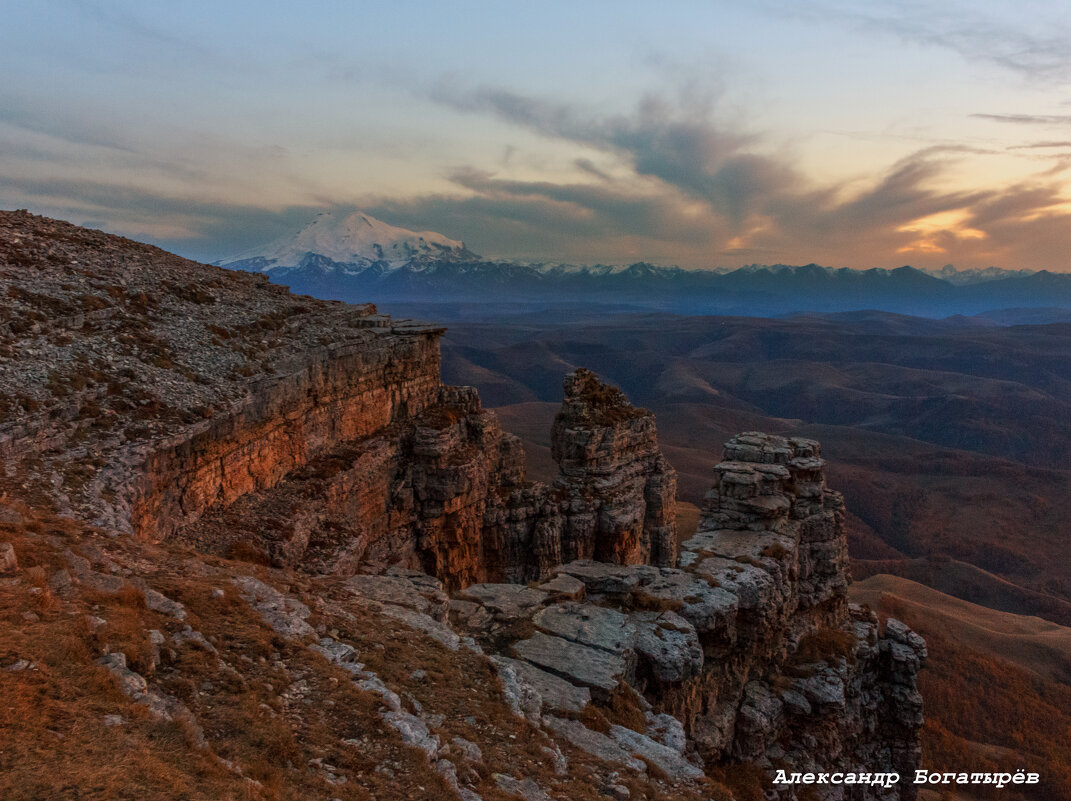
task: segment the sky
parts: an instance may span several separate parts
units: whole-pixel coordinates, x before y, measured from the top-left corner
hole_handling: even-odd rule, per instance
[[[0,0],[0,208],[20,208],[123,234],[208,262],[242,252],[295,230],[323,210],[360,209],[393,225],[440,232],[486,257],[594,263],[650,262],[700,268],[779,263],[858,267],[942,267],[1071,270],[1071,3],[1038,2],[832,0],[483,2],[187,1]]]

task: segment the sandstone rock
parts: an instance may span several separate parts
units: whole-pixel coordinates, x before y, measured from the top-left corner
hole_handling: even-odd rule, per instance
[[[541,590],[514,584],[475,584],[461,591],[460,597],[479,603],[492,612],[497,620],[509,622],[532,617],[550,597]]]
[[[359,597],[407,608],[417,613],[429,615],[439,621],[444,620],[449,606],[449,599],[443,591],[441,583],[430,576],[412,571],[391,570],[387,575],[358,575],[347,579],[344,585],[348,590]]]
[[[483,764],[483,755],[481,750],[477,744],[459,736],[452,737],[451,743],[458,751],[464,760],[476,764]]]
[[[703,654],[695,628],[690,622],[672,611],[658,612],[635,612],[629,617],[635,629],[634,647],[640,662],[659,682],[680,682],[701,672],[703,664]]]
[[[242,596],[262,617],[269,626],[281,635],[289,637],[302,637],[316,633],[306,620],[311,613],[306,605],[295,599],[287,596],[256,578],[249,576],[241,576],[231,580],[238,587]]]
[[[403,710],[392,710],[387,712],[382,716],[384,721],[399,734],[405,743],[421,750],[430,758],[436,754],[440,745],[438,737],[430,732],[426,724],[418,717]]]
[[[794,680],[794,688],[806,698],[819,713],[825,714],[834,713],[843,709],[846,702],[844,681],[832,668],[823,665],[815,667],[815,675]]]
[[[146,600],[146,605],[148,609],[170,616],[180,621],[184,621],[187,615],[184,605],[169,598],[159,592],[150,588],[142,582],[137,582],[136,586],[141,588]]]
[[[682,755],[687,747],[687,737],[683,725],[677,718],[665,713],[656,713],[646,712],[646,736]]]
[[[56,594],[61,597],[68,597],[72,594],[73,588],[73,580],[69,572],[61,569],[56,571],[49,577],[48,584],[50,589]]]
[[[925,640],[900,621],[894,618],[887,618],[884,635],[891,640],[907,646],[923,661],[926,657],[926,645]]]
[[[610,729],[610,737],[625,751],[651,763],[672,780],[698,779],[704,776],[703,771],[689,762],[677,751],[635,731],[614,724]]]
[[[316,651],[335,664],[356,663],[358,656],[356,649],[351,645],[326,637],[320,639],[319,643],[309,646],[312,650]]]
[[[550,594],[555,600],[560,599],[577,601],[582,600],[585,590],[585,584],[575,577],[565,574],[560,574],[539,585],[539,589]]]
[[[490,628],[493,622],[492,614],[482,605],[476,602],[454,599],[450,603],[450,620],[455,626],[478,635],[486,633]]]
[[[812,711],[812,706],[805,696],[795,690],[787,689],[780,693],[781,700],[787,713],[795,715],[806,716],[811,715]]]
[[[496,772],[493,777],[499,789],[514,797],[527,801],[553,801],[532,778],[526,778],[521,780]]]
[[[126,585],[126,581],[119,576],[104,574],[93,569],[89,560],[68,549],[64,553],[65,558],[78,581],[83,584],[101,592],[116,593]]]
[[[412,609],[392,604],[383,604],[379,608],[382,614],[386,615],[412,628],[423,632],[451,650],[456,652],[461,644],[461,639],[448,625],[433,618],[429,615],[413,611]]]
[[[517,661],[499,656],[492,656],[491,660],[496,669],[503,691],[503,697],[507,704],[515,715],[537,725],[541,719],[542,703],[542,697],[534,687],[522,678],[514,666]]]
[[[633,593],[642,599],[643,604],[674,611],[691,623],[699,633],[703,634],[730,627],[739,605],[738,599],[731,593],[719,587],[713,587],[708,581],[690,572],[668,568],[644,573],[639,587]]]
[[[563,574],[581,580],[589,592],[602,595],[626,595],[638,585],[644,572],[624,567],[587,560],[577,560],[558,567],[559,576]]]

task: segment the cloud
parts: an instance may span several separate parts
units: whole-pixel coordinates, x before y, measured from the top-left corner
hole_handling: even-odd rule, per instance
[[[896,266],[901,263],[1062,267],[1055,259],[1071,247],[1071,222],[1055,175],[1042,174],[1004,190],[947,188],[948,169],[959,160],[997,152],[959,145],[937,145],[920,149],[881,171],[867,183],[815,183],[784,153],[770,150],[761,136],[724,125],[713,99],[645,97],[628,113],[606,114],[493,88],[454,90],[439,94],[439,102],[469,114],[490,115],[579,153],[571,177],[539,180],[507,174],[511,164],[494,161],[503,174],[469,165],[458,166],[444,176],[453,190],[410,197],[366,196],[360,201],[364,210],[393,224],[459,237],[483,255],[588,262],[648,261],[696,266],[732,266],[755,261],[817,262],[837,266]],[[0,205],[15,203],[77,221],[92,219],[110,230],[150,240],[193,257],[214,261],[293,231],[337,199],[306,193],[307,203],[274,210],[249,202],[208,201],[196,189],[197,175],[166,194],[150,185],[127,186],[119,179],[70,175],[59,178],[0,178]]]
[[[249,204],[204,201],[193,195],[166,196],[152,189],[73,178],[48,178],[26,179],[0,177],[0,208],[26,207],[32,211],[149,242],[197,260],[213,261],[290,233],[306,223],[323,207],[317,206],[291,206],[280,210]]]
[[[786,156],[768,152],[761,137],[719,124],[714,101],[694,103],[651,96],[642,99],[631,113],[599,116],[577,107],[489,87],[466,92],[454,87],[435,96],[452,108],[474,114],[490,114],[541,136],[602,154],[599,159],[618,165],[610,172],[588,158],[578,159],[576,180],[558,182],[509,179],[481,170],[460,167],[449,179],[466,193],[464,197],[441,196],[380,204],[377,210],[417,223],[423,218],[465,226],[454,213],[458,207],[479,217],[478,239],[503,252],[543,240],[561,248],[554,256],[602,248],[603,259],[638,258],[711,266],[727,261],[735,263],[752,254],[860,266],[910,257],[950,259],[970,239],[970,253],[979,259],[986,226],[1041,213],[1057,213],[1061,195],[1056,185],[1043,179],[1004,191],[942,189],[951,164],[967,156],[988,156],[1001,151],[962,145],[937,145],[923,148],[887,168],[865,187],[814,183]],[[496,210],[509,225],[496,226]]]
[[[837,2],[767,2],[764,6],[769,13],[819,24],[832,22],[847,25],[860,32],[896,38],[906,43],[948,49],[971,61],[989,63],[1036,80],[1062,82],[1071,76],[1071,33],[1060,17],[1046,18],[1046,9],[1033,8],[1030,14],[1017,13],[1014,18],[999,18],[975,5],[952,2],[928,3],[913,0],[887,0],[865,4]]]
[[[1004,123],[1026,125],[1064,125],[1071,124],[1071,115],[1043,115],[976,113],[970,117]]]

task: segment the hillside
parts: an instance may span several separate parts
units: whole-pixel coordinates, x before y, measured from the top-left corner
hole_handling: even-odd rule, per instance
[[[1071,797],[1071,749],[1068,744],[1071,731],[1070,629],[1035,618],[998,612],[963,602],[905,579],[878,575],[852,585],[851,598],[880,612],[906,621],[926,637],[930,657],[919,684],[926,700],[928,718],[922,737],[925,764],[956,766],[957,771],[1034,770],[1045,776],[1044,788],[971,788],[967,797],[983,799],[1014,798],[1060,801]]]
[[[296,297],[258,277],[195,264],[147,246],[24,213],[0,213],[0,305],[3,315],[0,529],[0,741],[0,793],[6,798],[443,798],[464,801],[573,798],[750,800],[770,791],[778,771],[869,770],[907,776],[918,766],[922,703],[916,684],[927,648],[909,628],[850,604],[844,497],[826,485],[822,446],[812,439],[746,431],[724,441],[702,506],[676,510],[677,479],[659,444],[655,417],[588,369],[559,371],[559,407],[549,427],[549,454],[557,469],[546,483],[528,479],[523,448],[470,387],[447,385],[440,376],[440,327],[392,319],[374,309]],[[914,798],[911,784],[881,788],[866,783],[858,799]]]
[[[1071,493],[1071,452],[1066,430],[1068,388],[1071,384],[1071,329],[1064,325],[997,327],[878,314],[777,319],[582,314],[576,309],[564,318],[504,314],[497,320],[452,323],[444,339],[444,371],[449,380],[477,385],[509,429],[524,438],[534,472],[546,469],[547,440],[540,432],[553,411],[554,374],[578,366],[588,366],[623,387],[635,401],[655,411],[665,453],[678,472],[682,499],[700,504],[721,441],[736,431],[753,428],[821,439],[832,458],[830,474],[846,495],[850,510],[850,541],[857,558],[884,560],[882,570],[898,572],[892,561],[935,556],[962,562],[1020,587],[1012,611],[1060,617],[1071,596],[1066,499]]]

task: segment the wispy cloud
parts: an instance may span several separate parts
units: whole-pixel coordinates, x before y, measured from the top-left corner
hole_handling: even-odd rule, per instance
[[[1060,4],[1033,6],[1030,13],[1020,13],[1000,19],[983,6],[953,2],[932,3],[915,0],[886,0],[866,3],[826,2],[782,2],[774,0],[763,5],[772,13],[818,24],[838,23],[867,34],[896,38],[906,43],[948,49],[969,60],[993,64],[1037,80],[1062,81],[1071,76],[1071,31],[1064,20]]]
[[[1043,115],[1021,114],[976,113],[969,116],[975,118],[1010,124],[1027,125],[1066,125],[1071,124],[1071,115]]]
[[[1044,149],[1071,148],[1071,140],[1065,140],[1063,141],[1042,141],[1019,145],[1009,146],[1007,150],[1025,150]]]
[[[405,224],[450,224],[477,231],[487,247],[505,252],[552,242],[559,250],[548,257],[589,252],[605,259],[639,258],[711,265],[751,258],[794,258],[842,264],[888,264],[891,259],[985,258],[989,227],[1007,234],[1009,221],[1032,221],[1051,215],[1069,221],[1058,185],[1043,176],[1005,190],[944,188],[949,167],[962,158],[991,156],[1000,150],[963,145],[940,144],[922,148],[890,166],[863,188],[845,183],[815,184],[789,157],[768,151],[762,137],[719,124],[714,102],[694,104],[648,96],[628,114],[597,115],[571,105],[488,87],[466,91],[456,87],[436,93],[438,101],[472,114],[490,114],[545,137],[601,153],[600,159],[617,166],[611,171],[582,158],[575,181],[540,181],[509,179],[469,167],[458,169],[449,177],[465,194],[378,201],[373,209]],[[1029,264],[1028,247],[1014,253],[1005,243],[999,255]],[[1071,232],[1059,236],[1071,245]]]

